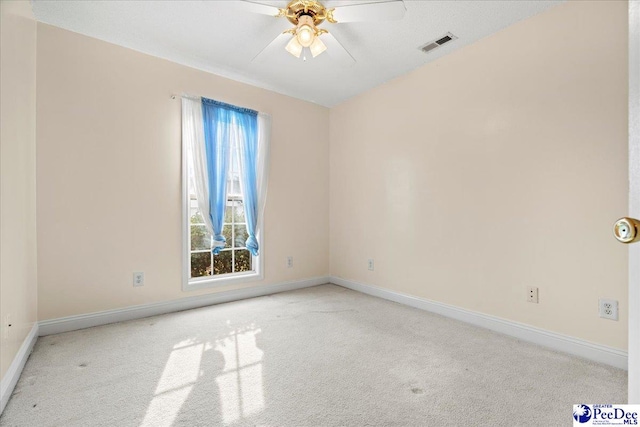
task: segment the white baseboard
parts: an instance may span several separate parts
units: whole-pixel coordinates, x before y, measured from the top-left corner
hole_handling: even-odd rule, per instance
[[[337,277],[332,276],[330,282],[337,285],[360,292],[431,312],[488,329],[559,351],[626,370],[628,361],[627,352],[607,346],[601,345],[516,322],[417,297]]]
[[[18,381],[29,356],[37,340],[39,331],[38,323],[35,323],[27,336],[23,342],[7,371],[0,382],[0,415],[3,412]]]
[[[39,332],[40,336],[48,335],[141,318],[218,304],[267,295],[329,283],[329,277],[325,276],[270,285],[256,286],[234,290],[183,298],[176,300],[133,306],[124,308],[47,320],[39,322]]]

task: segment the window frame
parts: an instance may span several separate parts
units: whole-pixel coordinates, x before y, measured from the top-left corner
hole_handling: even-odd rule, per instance
[[[260,255],[252,257],[252,265],[255,269],[249,272],[230,273],[221,277],[209,276],[197,278],[191,278],[190,257],[191,250],[190,241],[190,214],[189,171],[187,147],[183,140],[181,149],[182,159],[182,268],[182,291],[189,291],[210,288],[214,288],[245,283],[264,279],[264,257],[263,218],[259,219],[257,238],[260,243]]]

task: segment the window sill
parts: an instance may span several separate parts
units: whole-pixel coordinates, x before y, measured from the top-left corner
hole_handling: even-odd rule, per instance
[[[263,275],[256,271],[239,274],[235,274],[229,277],[190,279],[185,281],[183,285],[183,291],[191,291],[201,289],[222,287],[237,284],[241,284],[255,281],[263,279]]]

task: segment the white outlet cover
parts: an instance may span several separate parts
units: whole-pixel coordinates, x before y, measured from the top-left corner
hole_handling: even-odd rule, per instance
[[[618,321],[618,301],[611,299],[599,299],[599,316],[602,318]]]
[[[143,286],[144,284],[144,272],[134,272],[133,275],[133,286],[136,287]]]

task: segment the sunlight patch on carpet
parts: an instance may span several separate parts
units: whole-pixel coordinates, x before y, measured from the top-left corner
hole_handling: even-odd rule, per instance
[[[173,350],[170,354],[156,389],[154,397],[148,408],[141,426],[150,426],[171,425],[188,397],[199,376],[201,360],[205,344],[199,343],[182,342],[175,345]]]
[[[221,413],[223,421],[228,424],[243,418],[257,413],[264,408],[264,396],[262,372],[262,363],[263,351],[256,346],[256,335],[260,333],[260,329],[244,331],[235,331],[227,338],[217,341],[215,349],[224,356],[225,364],[223,372],[215,379],[220,391]]]

